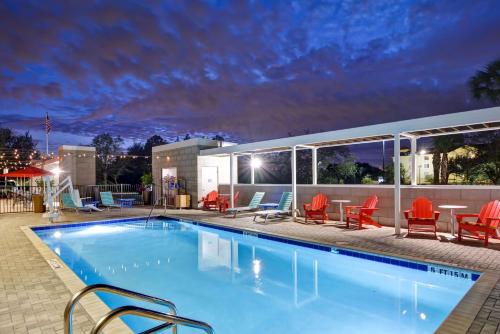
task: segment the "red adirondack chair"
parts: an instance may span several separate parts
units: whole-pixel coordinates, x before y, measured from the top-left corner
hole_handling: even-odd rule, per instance
[[[308,218],[313,219],[318,219],[323,222],[328,219],[328,215],[326,212],[327,207],[329,206],[328,199],[326,195],[320,193],[312,198],[312,203],[306,204],[303,205],[305,213],[305,220],[307,224]]]
[[[219,207],[219,211],[222,213],[226,212],[226,211],[229,207],[230,204],[229,199],[228,197],[224,196],[220,198]],[[236,207],[236,204],[239,197],[239,191],[238,191],[234,194],[233,203],[233,207]]]
[[[488,240],[490,236],[495,238],[499,237],[497,232],[500,222],[500,200],[496,200],[488,203],[483,206],[482,207],[479,214],[457,214],[455,215],[458,226],[458,240],[461,242],[463,230],[469,232],[469,237],[480,239],[484,239],[484,246],[488,247]],[[475,222],[465,221],[466,218],[477,218]]]
[[[404,215],[408,222],[408,237],[412,232],[433,232],[437,239],[436,230],[436,223],[440,215],[440,211],[434,211],[433,209],[432,202],[428,199],[424,197],[419,197],[413,201],[411,210],[405,210]]]
[[[202,197],[201,202],[203,203],[202,207],[207,210],[218,209],[219,205],[219,197],[218,192],[214,190],[214,191],[209,192],[206,196],[207,197]]]
[[[346,220],[346,227],[349,228],[350,221],[352,220],[358,223],[358,229],[362,229],[363,224],[370,225],[374,226],[379,228],[382,227],[379,223],[375,222],[372,217],[374,212],[379,209],[376,206],[378,202],[378,198],[375,194],[366,199],[362,206],[345,206]]]

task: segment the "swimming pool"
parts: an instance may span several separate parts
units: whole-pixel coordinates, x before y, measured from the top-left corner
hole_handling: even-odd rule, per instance
[[[478,273],[460,269],[413,262],[366,253],[282,239],[261,234],[247,235],[238,230],[214,228],[202,223],[180,221],[168,218],[157,218],[146,224],[144,220],[132,220],[34,228],[35,233],[87,284],[106,283],[171,300],[177,305],[179,315],[210,323],[217,334],[282,333],[433,333],[479,277]],[[154,323],[128,316],[123,319],[135,331],[144,330]],[[125,298],[100,294],[101,299],[112,308],[123,304]],[[181,328],[178,333],[199,333],[195,329]]]

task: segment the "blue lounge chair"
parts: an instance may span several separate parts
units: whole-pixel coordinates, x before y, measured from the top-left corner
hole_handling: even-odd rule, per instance
[[[265,194],[265,192],[256,192],[250,202],[248,206],[242,207],[229,208],[226,210],[226,214],[233,214],[233,218],[235,217],[238,212],[248,211],[252,211],[256,209],[257,209],[263,198]]]
[[[121,210],[122,206],[119,204],[115,203],[111,192],[100,192],[101,204],[109,209],[112,208],[120,208]]]
[[[290,208],[293,200],[291,192],[283,192],[279,203],[277,209],[265,210],[255,212],[254,218],[253,220],[255,221],[257,216],[260,216],[265,218],[264,223],[266,223],[268,218],[271,217],[280,217],[285,214],[290,214],[291,210]]]

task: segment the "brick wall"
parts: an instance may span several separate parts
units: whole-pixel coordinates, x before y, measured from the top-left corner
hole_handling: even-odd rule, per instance
[[[442,212],[437,226],[440,231],[450,231],[450,217],[449,210],[439,209],[438,205],[448,204],[467,205],[467,209],[458,212],[478,212],[481,206],[486,202],[500,198],[500,187],[496,187],[432,186],[420,186],[414,187],[404,186],[401,190],[401,207],[402,211],[410,208],[413,200],[420,196],[424,196],[432,200],[436,210]],[[374,194],[379,197],[378,210],[375,216],[376,221],[387,226],[394,226],[394,188],[390,186],[336,185],[297,185],[297,191],[298,208],[302,211],[303,203],[309,203],[312,197],[319,192],[326,194],[331,199],[346,199],[351,200],[353,205],[361,204],[367,196]],[[239,205],[246,205],[257,190],[267,192],[262,202],[278,202],[283,191],[291,191],[291,185],[259,185],[237,184],[234,191],[240,191]],[[328,209],[331,218],[338,219],[339,208],[337,203],[332,203]],[[219,185],[219,192],[229,193],[229,185]],[[402,226],[406,227],[406,221],[402,220]]]

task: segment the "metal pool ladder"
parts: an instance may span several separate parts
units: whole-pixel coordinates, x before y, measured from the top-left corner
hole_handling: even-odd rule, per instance
[[[143,332],[140,334],[152,334],[167,329],[172,329],[172,333],[177,334],[177,326],[185,326],[199,329],[208,334],[213,334],[213,330],[211,326],[204,322],[178,316],[175,304],[167,300],[156,297],[143,294],[133,291],[105,284],[96,284],[85,287],[74,295],[68,303],[64,312],[64,334],[72,334],[72,317],[75,304],[84,296],[92,292],[102,291],[117,295],[125,296],[137,300],[145,301],[154,304],[164,306],[170,311],[166,313],[131,305],[119,307],[112,310],[99,319],[95,326],[91,329],[91,334],[96,334],[101,332],[106,326],[110,322],[116,318],[125,315],[134,315],[164,322],[164,323]]]

